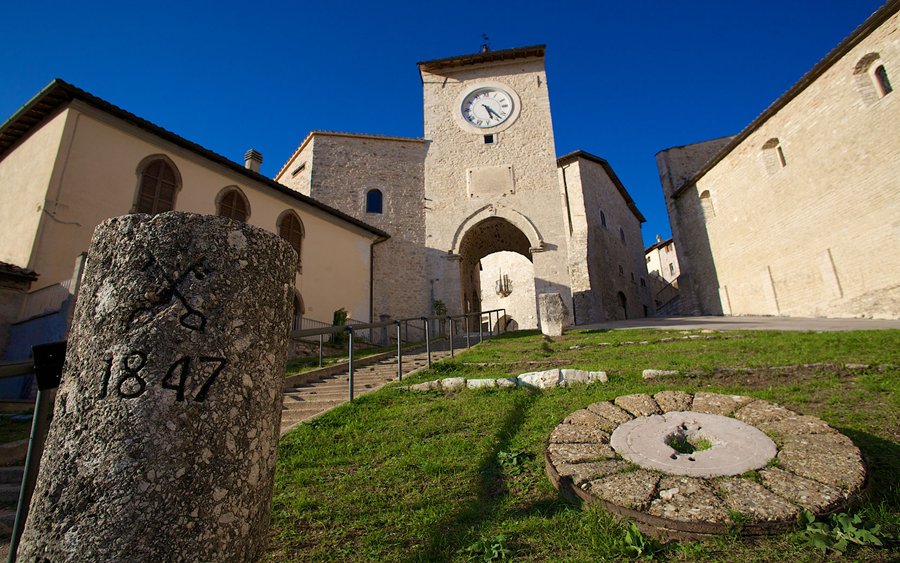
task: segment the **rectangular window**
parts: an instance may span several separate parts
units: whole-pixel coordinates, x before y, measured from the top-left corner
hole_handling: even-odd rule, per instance
[[[488,134],[484,135],[484,143],[487,144],[493,144],[494,142],[494,135],[492,134]]]
[[[291,172],[291,176],[295,176],[301,172],[306,168],[306,164],[305,162],[301,164]]]

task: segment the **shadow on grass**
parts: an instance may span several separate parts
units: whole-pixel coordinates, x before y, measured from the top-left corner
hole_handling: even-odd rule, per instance
[[[869,482],[867,496],[875,503],[882,501],[895,510],[900,508],[900,444],[868,433],[848,428],[836,428],[843,434],[849,437],[861,451],[867,464],[869,473]]]
[[[529,410],[537,398],[536,393],[526,392],[518,396],[496,433],[494,446],[482,459],[478,468],[477,498],[462,502],[458,509],[434,525],[427,544],[420,552],[411,556],[409,561],[432,561],[447,560],[463,547],[469,530],[475,529],[491,519],[495,514],[502,498],[506,493],[497,459],[500,452],[507,451],[511,441],[525,421]]]
[[[528,329],[526,330],[519,330],[511,332],[507,332],[493,337],[492,340],[516,340],[533,337],[541,334],[540,330],[536,329]]]

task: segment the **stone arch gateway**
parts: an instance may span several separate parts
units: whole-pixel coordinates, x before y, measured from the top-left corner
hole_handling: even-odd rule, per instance
[[[493,216],[482,220],[469,228],[461,238],[458,251],[461,283],[460,291],[464,312],[481,312],[481,280],[480,263],[483,258],[504,251],[517,253],[532,262],[530,239],[508,220],[500,217]]]

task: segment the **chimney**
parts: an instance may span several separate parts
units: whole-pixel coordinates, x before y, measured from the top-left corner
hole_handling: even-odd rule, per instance
[[[245,168],[246,168],[254,172],[259,173],[261,164],[263,159],[262,154],[255,150],[251,148],[246,152],[244,156],[245,162]]]
[[[662,239],[661,240],[661,235],[657,234],[656,237],[657,244],[658,243],[660,243]],[[261,155],[260,158],[261,160]]]

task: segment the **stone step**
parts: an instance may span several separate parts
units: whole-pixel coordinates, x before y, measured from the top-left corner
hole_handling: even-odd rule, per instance
[[[21,483],[24,471],[24,467],[20,466],[15,466],[11,467],[0,467],[0,484],[17,484]]]
[[[20,488],[20,484],[4,484],[0,486],[0,504],[5,506],[14,505],[18,502]]]
[[[318,401],[302,402],[284,403],[282,412],[297,412],[329,408],[345,403],[345,399],[337,399],[339,400]]]
[[[3,509],[0,512],[0,539],[4,540],[8,540],[11,538],[15,520],[15,510]]]

